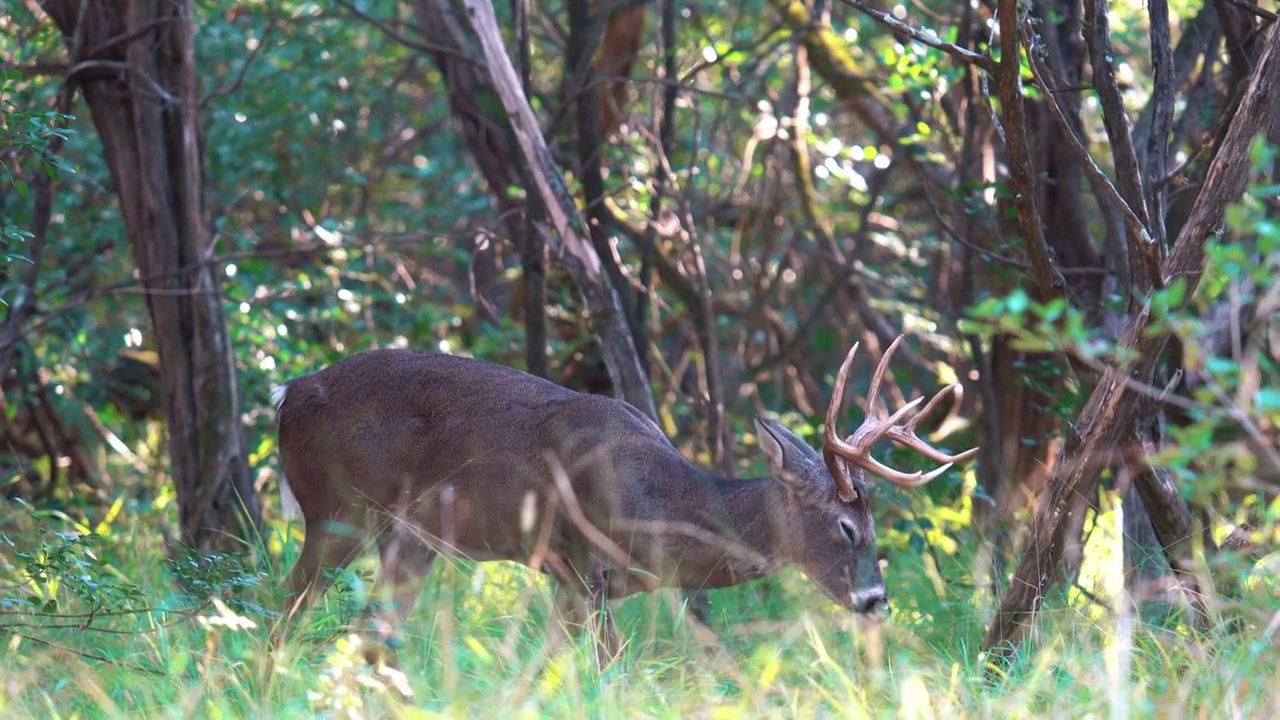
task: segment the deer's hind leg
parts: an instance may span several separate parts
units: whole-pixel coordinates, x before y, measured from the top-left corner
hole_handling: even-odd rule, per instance
[[[387,532],[380,545],[380,571],[372,589],[375,606],[371,620],[380,647],[366,650],[365,657],[370,664],[376,664],[382,649],[389,651],[385,658],[390,665],[398,665],[397,651],[404,643],[395,635],[402,631],[430,573],[438,553],[416,534],[411,526],[395,520],[395,525]]]
[[[329,587],[331,580],[324,570],[339,571],[347,567],[361,552],[363,543],[352,527],[327,527],[323,523],[318,527],[309,527],[299,556],[285,581],[289,598],[272,640],[272,646],[277,647],[290,633],[297,617],[310,609]]]

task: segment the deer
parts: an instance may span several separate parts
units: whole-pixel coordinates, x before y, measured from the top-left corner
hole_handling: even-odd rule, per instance
[[[724,477],[690,463],[652,419],[620,398],[580,393],[511,367],[456,355],[408,349],[375,349],[354,354],[272,390],[277,413],[281,503],[286,517],[302,515],[306,537],[285,582],[291,601],[289,617],[314,602],[330,584],[324,568],[343,569],[366,548],[377,548],[379,567],[372,594],[392,599],[377,622],[380,647],[392,646],[394,629],[404,624],[438,555],[520,563],[554,578],[556,605],[567,624],[592,630],[598,660],[605,664],[622,651],[607,601],[665,587],[691,592],[733,586],[797,565],[830,600],[867,622],[878,623],[888,616],[889,604],[876,547],[876,530],[867,492],[866,472],[905,487],[922,486],[978,452],[978,447],[952,455],[919,438],[916,425],[950,392],[957,409],[963,393],[958,383],[941,389],[917,414],[922,395],[888,416],[878,397],[893,354],[905,336],[900,335],[885,351],[870,380],[865,421],[843,439],[835,428],[858,343],[844,357],[828,404],[820,452],[778,422],[754,416],[754,427],[769,474],[747,479]],[[884,438],[941,465],[928,472],[906,472],[886,466],[870,454],[873,445]]]

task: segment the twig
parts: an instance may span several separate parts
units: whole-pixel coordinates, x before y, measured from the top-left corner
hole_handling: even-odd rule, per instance
[[[276,4],[270,11],[270,16],[261,38],[245,59],[232,82],[214,89],[199,103],[202,109],[214,99],[234,93],[240,88],[250,68],[258,58],[270,39],[279,22],[280,5]]]
[[[419,40],[412,40],[386,22],[372,16],[356,7],[348,0],[334,0],[340,5],[358,18],[372,25],[396,42],[408,48],[427,53],[447,55],[458,59],[481,68],[485,68],[485,63],[456,48]]]
[[[1105,199],[1121,214],[1130,233],[1146,246],[1150,246],[1155,243],[1146,227],[1145,222],[1119,192],[1109,178],[1096,163],[1075,132],[1053,93],[1047,91],[1044,96],[1046,104],[1081,165],[1090,176],[1105,193]],[[1045,77],[1044,69],[1033,51],[1028,53],[1032,72],[1042,87],[1048,89],[1050,85]],[[1032,44],[1033,35],[1028,22],[1023,22],[1022,27],[1023,35],[1029,49]]]
[[[72,57],[86,56],[90,57],[98,55],[115,46],[129,42],[142,36],[161,25],[173,22],[179,18],[170,16],[154,18],[128,31],[107,39],[81,53],[77,51]]]
[[[559,461],[552,453],[547,451],[546,458],[560,503],[569,519],[586,540],[608,556],[620,569],[628,570],[634,566],[629,552],[616,543],[590,521],[578,501],[564,466]],[[648,592],[658,589],[658,582],[649,572],[631,573]]]
[[[1117,615],[1116,611],[1102,599],[1092,592],[1081,585],[1078,579],[1073,584],[1074,588],[1092,604],[1100,608],[1109,616],[1114,617]]]
[[[995,74],[998,64],[990,56],[972,51],[942,40],[932,30],[920,31],[906,24],[882,10],[868,6],[863,0],[840,0],[845,4],[865,14],[894,31],[904,34],[917,42],[942,51],[968,64],[974,65],[988,73]]]
[[[1093,65],[1095,89],[1101,105],[1104,125],[1109,141],[1119,188],[1118,195],[1109,187],[1113,203],[1123,215],[1128,233],[1130,302],[1134,293],[1145,293],[1161,287],[1160,262],[1163,248],[1158,245],[1147,228],[1150,216],[1145,204],[1143,183],[1120,89],[1115,75],[1113,50],[1104,0],[1085,0],[1084,7],[1086,42]],[[1090,157],[1085,163],[1086,168],[1100,176]],[[1073,148],[1076,142],[1074,133],[1068,129],[1064,132],[1073,140]],[[1023,31],[1029,33],[1028,24],[1023,23]]]
[[[1170,388],[1163,388],[1144,382],[1133,377],[1119,373],[1116,367],[1099,361],[1086,353],[1078,346],[1073,343],[1059,348],[1076,362],[1101,375],[1110,372],[1114,372],[1120,384],[1126,389],[1147,397],[1159,403],[1190,411],[1209,414],[1219,409],[1173,393]]]
[[[1018,225],[1031,262],[1036,285],[1043,302],[1064,295],[1065,281],[1059,269],[1056,253],[1047,240],[1037,204],[1034,163],[1028,141],[1025,103],[1021,87],[1020,43],[1018,10],[1020,5],[1016,0],[999,0],[999,23],[1001,50],[999,66],[993,71],[1003,114],[1010,189]]]
[[[1262,8],[1251,2],[1244,0],[1225,0],[1230,4],[1242,9],[1257,16],[1265,19],[1269,22],[1275,22],[1279,16],[1274,12]]]
[[[122,669],[141,672],[157,676],[166,676],[166,672],[134,663],[125,663],[100,655],[79,650],[60,644],[27,635],[19,635],[22,639],[54,649],[87,659],[110,664]]]

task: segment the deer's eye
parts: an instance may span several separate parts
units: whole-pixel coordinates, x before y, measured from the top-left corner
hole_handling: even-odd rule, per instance
[[[856,529],[851,521],[845,518],[840,518],[839,521],[840,529],[852,545],[856,547],[858,544],[858,534]]]

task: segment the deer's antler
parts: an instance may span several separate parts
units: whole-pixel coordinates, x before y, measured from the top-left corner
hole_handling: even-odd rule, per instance
[[[945,393],[952,392],[958,403],[962,397],[961,385],[950,385],[936,393],[919,413],[904,422],[902,420],[925,399],[920,397],[906,404],[891,416],[884,418],[886,411],[879,401],[880,386],[886,372],[893,376],[888,363],[905,335],[900,335],[886,350],[874,373],[867,393],[868,409],[863,423],[848,438],[841,440],[836,431],[835,419],[839,412],[848,375],[859,346],[856,342],[847,355],[838,373],[826,416],[823,451],[826,464],[836,483],[838,498],[849,503],[857,497],[845,460],[896,484],[911,487],[920,486],[939,476],[955,463],[970,458],[979,451],[976,447],[955,455],[945,454],[916,435],[916,425],[935,408]],[[886,466],[870,455],[870,449],[876,442],[886,437],[943,465],[928,473],[906,473]]]

